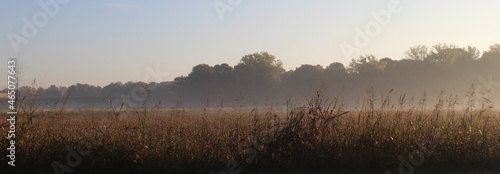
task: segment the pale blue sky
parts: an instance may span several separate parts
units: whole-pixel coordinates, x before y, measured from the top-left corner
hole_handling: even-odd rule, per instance
[[[283,61],[286,69],[293,69],[303,64],[319,64],[325,66],[333,62],[343,62],[346,66],[352,57],[346,58],[339,47],[343,42],[354,45],[355,27],[364,28],[366,24],[375,20],[371,13],[386,9],[389,0],[380,1],[356,0],[352,1],[322,0],[311,1],[301,0],[244,0],[231,11],[224,13],[224,21],[220,19],[213,5],[214,0],[198,1],[191,0],[121,1],[93,0],[79,1],[73,0],[60,7],[60,11],[54,17],[50,17],[47,25],[39,28],[38,33],[25,44],[20,44],[19,51],[22,75],[21,79],[24,84],[36,78],[40,85],[45,87],[52,84],[66,86],[78,83],[85,83],[102,86],[117,81],[139,81],[149,74],[145,68],[159,66],[162,71],[170,74],[162,80],[170,80],[181,75],[187,75],[193,66],[202,63],[213,65],[221,63],[236,64],[243,55],[263,51],[267,51]],[[400,0],[401,13],[392,15],[390,23],[381,29],[381,33],[372,38],[367,47],[360,49],[361,54],[373,54],[379,58],[386,57],[401,59],[405,50],[412,46],[422,44],[430,46],[439,43],[452,43],[462,46],[472,45],[484,52],[491,44],[500,43],[500,0],[481,1],[449,0],[438,1],[424,0],[419,1]],[[6,35],[11,32],[22,35],[23,17],[31,21],[34,14],[44,11],[37,3],[50,0],[30,1],[10,1],[4,2],[0,9],[0,56],[5,59],[17,56]],[[0,87],[5,87],[6,78],[1,78]],[[5,72],[6,66],[1,66],[0,71]],[[230,5],[225,0],[218,1]]]

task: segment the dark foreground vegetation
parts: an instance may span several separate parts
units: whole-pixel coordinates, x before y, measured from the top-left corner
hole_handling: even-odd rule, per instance
[[[391,92],[380,97],[368,92],[361,105],[348,110],[340,98],[330,97],[320,91],[308,98],[303,106],[286,101],[286,108],[282,109],[272,105],[247,109],[237,105],[231,108],[205,108],[195,111],[186,109],[179,105],[166,109],[159,104],[155,107],[141,107],[124,109],[118,105],[106,110],[83,109],[79,110],[68,110],[61,108],[50,110],[28,109],[21,111],[17,123],[17,147],[15,172],[20,173],[152,173],[156,174],[175,173],[377,173],[442,173],[462,171],[471,172],[500,172],[500,112],[491,109],[491,103],[476,97],[473,92],[468,93],[468,104],[465,110],[456,109],[457,101],[452,97],[440,97],[430,100],[424,95],[413,101],[403,95],[392,101]],[[6,166],[8,159],[3,153],[0,158],[2,173],[14,168]],[[2,118],[3,134],[7,134],[8,123]],[[8,140],[4,138],[0,143],[0,147],[8,147]],[[437,105],[427,106],[426,101],[436,100]]]

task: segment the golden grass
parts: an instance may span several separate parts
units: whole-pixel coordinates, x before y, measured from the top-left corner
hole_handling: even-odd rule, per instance
[[[413,151],[422,152],[422,148],[432,149],[429,154],[424,154],[423,163],[414,166],[417,172],[454,171],[466,170],[473,171],[498,171],[500,162],[500,112],[492,110],[485,105],[458,110],[443,101],[428,109],[423,102],[413,107],[404,105],[404,98],[393,104],[383,98],[378,103],[370,97],[357,109],[346,109],[339,99],[325,96],[319,93],[306,101],[303,107],[288,107],[283,112],[274,108],[245,110],[237,107],[230,110],[213,108],[194,112],[177,107],[168,110],[155,108],[137,109],[127,109],[118,115],[110,110],[67,110],[63,112],[49,111],[36,111],[30,123],[21,113],[17,121],[17,162],[17,170],[21,173],[34,173],[41,171],[53,173],[54,161],[66,165],[68,150],[83,146],[92,152],[82,157],[81,164],[71,168],[74,173],[171,173],[182,171],[186,173],[202,173],[226,171],[226,165],[234,159],[244,173],[283,173],[295,171],[316,172],[333,172],[344,173],[366,171],[390,171],[396,174],[401,157],[408,160]],[[6,121],[2,120],[4,135],[8,129]],[[7,147],[8,140],[2,140],[0,146]],[[7,163],[8,158],[0,157],[0,163]]]

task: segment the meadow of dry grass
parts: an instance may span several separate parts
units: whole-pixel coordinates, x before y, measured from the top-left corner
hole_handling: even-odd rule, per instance
[[[16,126],[17,135],[16,168],[17,173],[58,173],[53,170],[75,173],[267,173],[433,173],[462,171],[477,172],[500,172],[500,112],[491,109],[485,104],[471,104],[464,110],[456,109],[456,102],[451,98],[439,98],[435,106],[426,106],[423,98],[412,107],[403,95],[395,102],[386,97],[377,98],[368,96],[359,107],[348,109],[339,98],[328,97],[320,92],[308,100],[305,105],[297,107],[287,103],[286,109],[279,109],[271,107],[245,109],[241,107],[227,108],[205,108],[198,111],[191,111],[178,106],[168,109],[150,108],[95,110],[37,110],[33,114],[25,113],[19,115]],[[8,159],[3,154],[0,160],[5,171]],[[3,134],[7,134],[7,124],[4,118],[1,122],[3,126]],[[1,147],[8,147],[8,139],[3,139],[0,144]]]

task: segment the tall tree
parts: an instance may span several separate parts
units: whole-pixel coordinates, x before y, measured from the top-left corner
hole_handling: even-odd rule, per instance
[[[481,58],[482,60],[491,59],[491,60],[496,59],[500,59],[500,44],[495,44],[490,46],[488,51],[483,52],[483,54]]]
[[[451,44],[438,44],[434,46],[433,47],[434,50],[432,50],[429,55],[424,59],[430,62],[437,63],[449,66],[454,64],[458,62],[465,62],[478,59],[479,55],[479,51],[474,47],[469,46],[466,48],[461,48],[455,45]]]
[[[429,54],[430,53],[428,47],[424,45],[418,45],[413,47],[412,47],[408,50],[405,53],[405,58],[415,60],[424,60]]]
[[[384,70],[386,65],[387,65],[387,62],[377,60],[374,55],[367,55],[365,56],[360,56],[359,60],[352,59],[348,70],[352,73],[365,73],[380,72]]]
[[[60,97],[64,94],[63,93],[60,89],[60,88],[54,85],[49,86],[47,89],[46,89],[44,93],[44,97]]]
[[[347,74],[348,73],[347,70],[343,64],[338,62],[333,62],[325,68],[325,73],[330,74],[334,74],[339,76],[343,76]]]
[[[266,52],[259,52],[261,53],[256,53],[243,56],[239,63],[233,68],[240,81],[244,83],[259,83],[265,85],[276,85],[280,80],[281,75],[284,71],[281,61],[276,59],[274,56]]]

